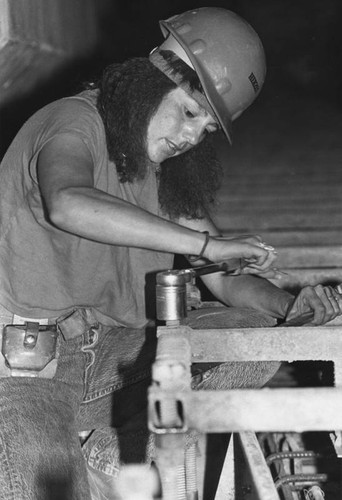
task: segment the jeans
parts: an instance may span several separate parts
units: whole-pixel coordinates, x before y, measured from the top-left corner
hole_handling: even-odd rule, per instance
[[[117,474],[122,463],[148,462],[153,456],[153,441],[147,430],[146,419],[147,389],[150,383],[150,369],[154,359],[156,344],[154,328],[139,329],[113,328],[99,324],[97,330],[88,325],[80,335],[61,341],[57,370],[53,378],[8,377],[0,379],[0,500],[89,500],[110,499],[111,481]],[[279,363],[228,363],[213,365],[194,365],[193,389],[211,388],[254,387],[264,385],[277,371]],[[274,320],[253,310],[221,308],[195,311],[185,322],[194,328],[208,328],[268,326],[274,325]],[[80,432],[84,432],[87,437],[81,447]],[[1,323],[11,322],[3,311]]]

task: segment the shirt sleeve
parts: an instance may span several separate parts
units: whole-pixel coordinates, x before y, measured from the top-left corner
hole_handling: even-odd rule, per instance
[[[105,133],[103,123],[94,103],[88,99],[77,97],[64,98],[49,105],[38,112],[33,121],[33,129],[36,125],[36,140],[32,152],[29,168],[29,173],[33,181],[37,183],[37,159],[40,152],[45,145],[54,138],[63,135],[69,135],[79,138],[87,147],[92,157],[95,169],[100,162],[102,154],[106,150]]]

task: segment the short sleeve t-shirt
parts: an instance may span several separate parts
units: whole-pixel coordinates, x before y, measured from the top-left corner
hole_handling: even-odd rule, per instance
[[[39,153],[45,144],[59,134],[71,134],[81,138],[91,153],[94,165],[94,186],[98,189],[127,201],[152,213],[161,216],[158,200],[157,180],[154,171],[149,171],[144,179],[130,183],[120,183],[115,164],[108,159],[103,123],[96,107],[96,91],[85,91],[80,94],[53,102],[35,113],[22,127],[4,157],[1,166],[0,199],[0,303],[12,312],[25,317],[57,317],[77,307],[92,307],[107,318],[109,323],[133,327],[142,327],[148,319],[145,296],[149,281],[156,272],[172,267],[173,255],[161,252],[103,244],[67,233],[53,226],[47,219],[37,180],[36,166]]]

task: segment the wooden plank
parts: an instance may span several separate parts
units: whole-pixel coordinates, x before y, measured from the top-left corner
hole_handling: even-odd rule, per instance
[[[278,494],[269,468],[266,463],[266,461],[254,432],[241,432],[237,437],[239,440],[245,460],[252,486],[252,498],[256,500],[281,500]]]
[[[328,206],[341,203],[342,199],[342,195],[338,192],[336,187],[331,189],[330,192],[323,191],[317,192],[310,190],[305,193],[293,192],[290,197],[288,192],[280,190],[271,192],[267,191],[263,194],[258,191],[249,194],[248,205],[258,203],[268,205],[273,203],[273,209],[275,204],[275,203],[281,201],[283,206],[291,206],[292,202],[300,205],[301,204],[305,205],[308,201],[313,205],[320,203],[326,203]],[[228,192],[220,196],[218,202],[218,206],[223,208],[231,205],[233,206],[238,205],[242,210],[245,206],[245,204],[242,200],[243,194],[238,185],[232,194]],[[313,194],[315,194],[315,198],[313,198]],[[276,193],[277,198],[274,197]]]
[[[215,497],[215,500],[238,500],[244,493],[241,489],[242,484],[246,484],[251,485],[251,491],[248,491],[248,496],[254,500],[279,500],[279,496],[276,490],[272,476],[255,434],[251,432],[245,432],[238,434],[234,434],[230,440]]]
[[[342,245],[342,226],[336,228],[332,227],[326,228],[311,228],[309,227],[300,229],[298,228],[281,228],[270,230],[264,230],[262,233],[264,240],[277,247],[295,245],[299,246],[304,245],[321,245],[323,241],[327,244],[336,245]],[[246,230],[244,231],[240,228],[234,231],[228,230],[223,231],[223,235],[230,237],[238,235],[246,234]]]
[[[254,233],[261,230],[272,230],[285,228],[296,229],[309,227],[323,229],[333,227],[342,227],[341,222],[341,211],[335,209],[333,213],[327,213],[323,212],[318,215],[315,213],[310,212],[306,214],[301,212],[295,211],[292,213],[281,213],[283,212],[274,213],[266,211],[255,213],[252,211],[245,214],[238,213],[234,214],[229,213],[224,213],[213,214],[213,218],[221,231],[236,229],[239,230],[248,228],[249,232]]]
[[[230,440],[221,473],[214,500],[237,500],[236,496],[235,483],[235,471],[234,448],[234,441],[233,436]]]
[[[289,269],[290,268],[318,268],[322,267],[329,268],[338,267],[342,268],[342,245],[325,245],[321,245],[309,246],[310,245],[300,246],[286,246],[277,248],[278,256],[277,263],[280,267]]]
[[[342,267],[338,268],[310,268],[306,269],[296,268],[289,269],[280,267],[286,274],[283,274],[280,279],[274,280],[270,279],[274,284],[280,288],[288,290],[297,290],[309,285],[313,286],[319,284],[336,286],[342,282]]]

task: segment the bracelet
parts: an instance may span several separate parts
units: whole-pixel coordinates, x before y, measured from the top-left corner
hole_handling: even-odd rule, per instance
[[[205,241],[202,248],[200,253],[197,255],[188,255],[187,258],[189,261],[190,262],[195,262],[203,258],[203,255],[208,244],[209,243],[210,235],[208,231],[203,231],[203,234],[205,234]]]

